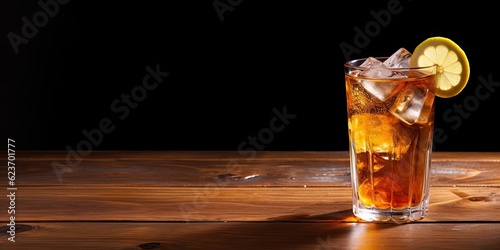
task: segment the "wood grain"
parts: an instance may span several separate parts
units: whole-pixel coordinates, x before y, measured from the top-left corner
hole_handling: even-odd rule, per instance
[[[30,223],[23,226],[31,229],[16,235],[16,243],[6,242],[0,242],[1,246],[11,250],[24,249],[50,250],[57,249],[85,250],[92,249],[120,250],[145,249],[213,249],[244,250],[248,249],[295,250],[368,249],[449,249],[453,250],[468,249],[496,249],[500,244],[500,223],[486,223],[468,224],[446,223],[435,224],[425,223],[416,223],[401,225],[362,223],[290,223],[274,222],[252,223],[146,223],[142,222],[128,223],[88,222],[90,223]]]
[[[28,152],[18,152],[17,161],[17,186],[62,185],[87,185],[94,184],[104,186],[108,185],[141,186],[195,186],[202,187],[211,183],[222,183],[226,186],[236,187],[263,186],[291,186],[295,187],[310,186],[350,186],[350,176],[348,152],[259,152],[252,158],[242,155],[237,152],[212,152],[208,151],[196,152],[166,152],[135,151],[131,152],[101,151],[93,152],[87,156],[78,158],[68,156],[66,152]],[[431,179],[431,186],[500,186],[500,153],[486,153],[434,152],[433,157]]]
[[[17,203],[22,212],[17,216],[18,221],[181,221],[247,221],[292,220],[299,219],[303,221],[354,221],[351,211],[351,187],[280,187],[259,188],[221,187],[208,187],[204,188],[190,187],[104,187],[100,186],[52,187],[40,187],[26,187],[18,189]],[[500,221],[500,187],[464,187],[458,188],[436,187],[431,189],[431,199],[430,212],[425,221]]]
[[[347,152],[258,152],[253,156],[239,152],[207,151],[98,151],[76,158],[63,151],[18,151],[16,155],[16,243],[8,242],[7,212],[0,219],[0,249],[314,249],[487,249],[496,248],[500,242],[500,152],[434,152],[432,161],[431,184],[431,202],[428,216],[422,221],[401,225],[366,223],[356,220],[352,214],[349,160]],[[10,202],[5,197],[0,200],[0,208],[7,208]],[[0,171],[7,173],[7,164],[0,164]],[[7,182],[6,178],[0,186],[6,193]]]

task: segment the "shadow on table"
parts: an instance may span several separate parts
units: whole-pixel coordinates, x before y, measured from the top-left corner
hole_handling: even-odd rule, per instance
[[[351,248],[359,243],[367,233],[397,226],[396,224],[352,223],[356,221],[350,209],[333,213],[309,216],[304,214],[287,215],[273,218],[266,222],[190,222],[179,227],[184,233],[177,232],[176,236],[168,237],[167,243],[145,243],[138,247],[142,249],[235,249],[239,250],[250,249],[309,249],[318,250]]]

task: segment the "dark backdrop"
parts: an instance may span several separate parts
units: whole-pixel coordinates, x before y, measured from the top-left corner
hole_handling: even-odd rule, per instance
[[[436,128],[442,132],[434,147],[435,151],[499,151],[500,134],[496,120],[499,107],[500,83],[498,39],[498,9],[490,1],[475,1],[464,4],[454,1],[395,0],[373,1],[257,1],[253,0],[161,1],[96,1],[40,0],[44,7],[35,1],[4,0],[0,3],[1,49],[2,138],[14,138],[18,149],[64,150],[68,148],[86,150],[156,149],[161,150],[236,150],[253,147],[258,150],[348,150],[344,79],[342,65],[347,58],[388,55],[402,46],[411,51],[423,40],[432,36],[448,36],[464,49],[470,61],[471,73],[469,83],[461,94],[451,99],[436,99]],[[153,76],[143,86],[143,79],[152,75],[148,71],[157,71],[156,78],[163,81],[156,84]]]

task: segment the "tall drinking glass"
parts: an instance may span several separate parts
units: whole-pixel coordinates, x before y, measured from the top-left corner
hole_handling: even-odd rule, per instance
[[[346,88],[350,161],[353,196],[353,214],[364,221],[388,221],[401,223],[424,219],[428,211],[429,205],[430,172],[434,117],[434,104],[436,85],[436,66],[415,68],[405,67],[399,68],[377,67],[388,58],[372,58],[352,60],[344,64]]]

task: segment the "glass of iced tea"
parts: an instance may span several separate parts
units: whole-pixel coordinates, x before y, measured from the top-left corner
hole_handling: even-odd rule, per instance
[[[429,206],[430,171],[434,118],[434,105],[436,86],[436,66],[418,67],[410,67],[409,62],[411,55],[406,49],[402,48],[389,57],[372,57],[349,61],[344,64],[347,102],[350,161],[353,196],[353,213],[359,218],[366,221],[388,221],[401,223],[419,220],[425,217]]]

